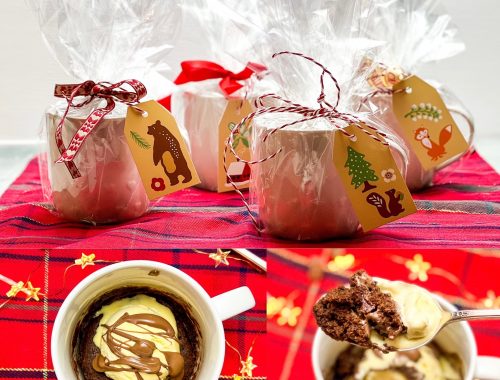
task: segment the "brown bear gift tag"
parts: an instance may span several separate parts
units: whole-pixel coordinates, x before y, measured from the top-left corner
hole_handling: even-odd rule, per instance
[[[411,76],[394,85],[393,104],[393,111],[401,126],[407,140],[411,145],[423,167],[428,170],[434,168],[467,151],[469,145],[460,131],[441,97],[435,88],[416,76]]]
[[[234,155],[229,150],[226,158],[228,170],[227,176],[224,167],[224,154],[226,141],[232,131],[240,121],[252,112],[252,106],[248,100],[238,99],[230,99],[220,122],[219,127],[218,184],[218,193],[235,190],[227,177],[229,176],[238,189],[245,189],[249,187],[250,177],[250,166],[244,162],[238,161]],[[241,126],[239,133],[235,135],[233,147],[240,157],[245,160],[250,160],[250,152],[251,122]]]
[[[125,135],[148,196],[152,200],[185,188],[193,186],[200,182],[186,145],[180,133],[175,120],[168,110],[155,101],[148,101],[134,106],[144,112],[144,114],[129,106],[125,123]]]
[[[334,135],[334,144],[333,157],[334,163],[345,187],[350,201],[364,231],[368,231],[416,212],[416,207],[404,179],[399,170],[388,146],[377,141],[357,127],[352,125],[345,128],[346,132],[356,136],[356,141],[352,141],[349,137],[338,131]],[[376,136],[382,140],[381,136]]]

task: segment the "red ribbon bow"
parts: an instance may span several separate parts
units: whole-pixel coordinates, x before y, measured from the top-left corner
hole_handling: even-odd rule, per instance
[[[77,178],[81,176],[76,166],[73,161],[85,140],[104,117],[112,111],[115,107],[115,101],[130,105],[137,104],[147,93],[145,86],[137,80],[131,79],[112,84],[108,82],[102,82],[96,83],[92,81],[88,81],[78,84],[73,84],[55,85],[54,96],[66,99],[68,103],[67,107],[57,127],[55,137],[58,148],[61,155],[56,163],[64,162],[70,173],[73,178]],[[62,131],[65,119],[71,107],[78,108],[82,107],[90,103],[95,98],[105,99],[107,103],[105,107],[95,109],[72,138],[68,148],[65,147],[62,137]],[[84,96],[88,98],[80,103],[74,104],[74,98],[78,96]],[[128,91],[121,87],[126,84],[130,86],[133,91]]]
[[[190,61],[182,61],[181,66],[182,70],[178,77],[173,82],[178,85],[190,82],[196,82],[211,79],[221,78],[219,86],[223,93],[227,96],[241,89],[244,85],[239,82],[248,79],[254,74],[260,74],[268,69],[261,64],[249,62],[241,72],[235,73],[229,70],[214,62],[199,60],[194,60]],[[171,96],[169,96],[158,101],[169,110],[171,109]]]

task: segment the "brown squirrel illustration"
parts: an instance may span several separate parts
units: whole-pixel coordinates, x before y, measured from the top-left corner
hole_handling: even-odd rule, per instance
[[[154,136],[153,153],[153,160],[156,167],[160,162],[170,182],[170,185],[173,186],[179,183],[179,175],[183,176],[183,183],[187,183],[191,181],[192,177],[189,167],[182,152],[179,142],[171,132],[158,120],[152,125],[148,126],[148,134]],[[164,153],[169,152],[173,160],[175,168],[169,172],[167,169],[168,164],[164,163]]]
[[[368,203],[376,207],[380,215],[384,218],[388,218],[399,215],[405,211],[401,203],[401,193],[396,194],[396,189],[392,189],[384,193],[387,194],[389,200],[388,205],[383,196],[376,192],[370,193],[366,198]]]
[[[420,128],[415,131],[415,139],[421,142],[424,147],[428,150],[427,154],[430,156],[433,161],[437,160],[441,158],[446,154],[445,145],[450,141],[452,134],[452,125],[450,124],[443,128],[440,132],[439,139],[439,143],[434,142],[429,135],[429,131],[425,128]]]

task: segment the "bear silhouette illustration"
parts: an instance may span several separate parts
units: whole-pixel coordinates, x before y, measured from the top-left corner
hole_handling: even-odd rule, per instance
[[[154,140],[153,149],[153,157],[154,165],[157,166],[160,162],[169,180],[171,187],[179,183],[179,176],[183,177],[182,183],[189,183],[192,179],[192,175],[186,160],[182,152],[181,147],[179,142],[171,132],[158,120],[153,124],[148,127],[148,134],[153,136]],[[166,152],[170,155],[170,161]]]

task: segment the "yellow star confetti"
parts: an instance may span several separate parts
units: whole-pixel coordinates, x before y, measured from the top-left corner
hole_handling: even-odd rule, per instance
[[[491,290],[487,292],[487,298],[483,299],[480,301],[485,307],[489,309],[493,309],[500,308],[500,296],[497,296],[494,291]]]
[[[75,260],[75,265],[80,265],[82,269],[85,269],[87,266],[91,266],[95,265],[95,261],[94,263],[95,258],[95,254],[91,253],[90,255],[87,255],[84,253],[83,252],[81,258]]]
[[[285,307],[287,303],[287,299],[283,297],[278,297],[268,296],[267,301],[266,313],[268,318],[271,319],[281,312],[281,310]]]
[[[221,249],[216,249],[218,250],[214,253],[209,254],[209,258],[215,261],[215,265],[216,269],[220,264],[223,264],[227,266],[229,265],[227,258],[230,253],[230,251],[224,251]]]
[[[11,286],[11,289],[5,294],[10,298],[16,296],[18,293],[24,289],[24,283],[23,281],[19,281],[19,282]]]
[[[37,301],[40,301],[38,293],[40,292],[40,288],[35,288],[29,280],[26,284],[26,289],[25,287],[26,292],[25,292],[27,296],[26,301],[28,301],[32,299],[32,298]]]
[[[345,254],[347,255],[341,255],[333,257],[333,259],[329,262],[327,266],[329,271],[334,272],[344,272],[353,267],[354,263],[355,263],[355,259],[354,255],[350,254]]]
[[[233,380],[243,380],[243,378],[242,377],[238,375],[234,375],[233,378]]]
[[[424,261],[422,254],[417,254],[413,256],[413,260],[406,261],[405,266],[410,270],[409,279],[411,280],[415,280],[417,279],[423,282],[428,281],[428,272],[432,265],[428,262]]]
[[[252,377],[253,375],[253,370],[258,367],[256,366],[258,365],[253,364],[253,358],[250,354],[251,350],[245,361],[241,361],[242,369],[241,368],[240,373],[244,378],[245,376]]]
[[[297,325],[298,319],[302,312],[302,308],[297,306],[293,306],[293,303],[292,306],[287,306],[282,309],[277,320],[278,325],[282,326],[287,325],[291,327],[293,327]]]

